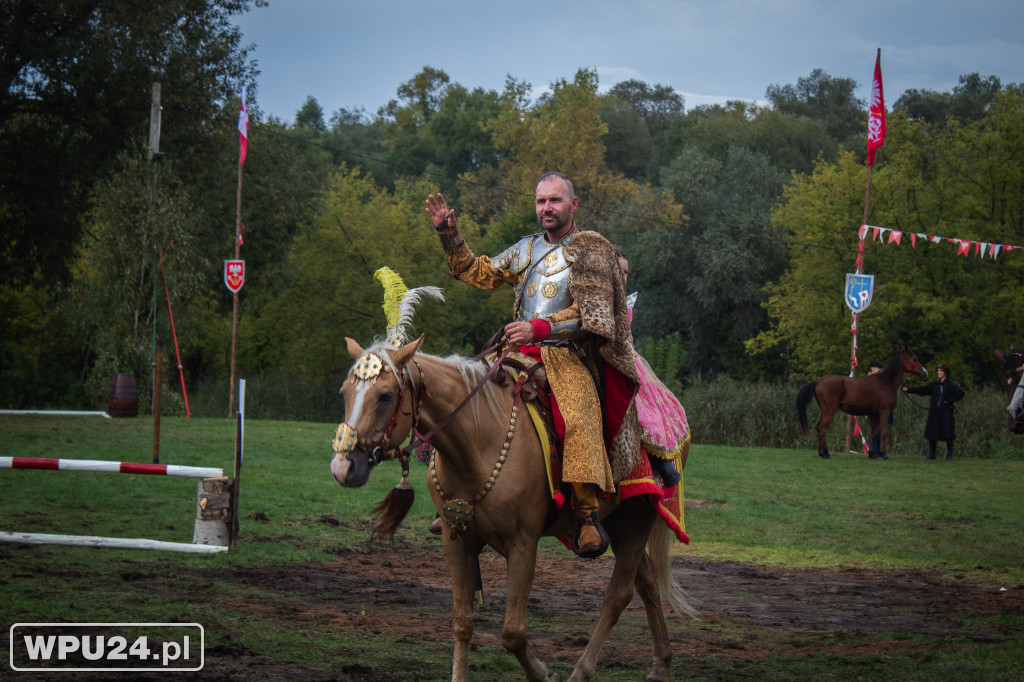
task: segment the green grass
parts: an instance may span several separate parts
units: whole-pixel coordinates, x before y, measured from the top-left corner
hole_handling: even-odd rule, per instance
[[[974,460],[926,461],[917,456],[893,456],[889,461],[873,461],[862,455],[838,455],[823,461],[811,451],[696,446],[685,470],[686,497],[713,505],[687,515],[687,532],[694,538],[687,553],[798,567],[852,566],[933,570],[960,575],[966,574],[1017,584],[1024,582],[1024,535],[1008,530],[1017,527],[1024,509],[1024,463],[1017,461]]]
[[[246,426],[246,451],[241,476],[241,537],[235,550],[215,555],[0,544],[0,623],[5,633],[14,622],[202,622],[211,647],[232,647],[342,676],[351,661],[386,661],[394,669],[423,671],[419,679],[446,679],[450,674],[450,644],[373,632],[354,637],[314,614],[289,611],[281,596],[258,585],[216,580],[217,571],[298,564],[324,565],[365,544],[373,525],[370,510],[398,481],[400,472],[393,462],[380,467],[363,490],[342,490],[328,472],[333,424],[251,421]],[[918,454],[893,455],[886,463],[843,453],[823,462],[811,448],[798,450],[694,445],[685,473],[686,498],[702,505],[686,511],[686,526],[693,543],[675,550],[681,554],[793,567],[862,567],[897,570],[927,570],[1009,586],[1024,585],[1024,537],[1017,531],[1024,514],[1024,464],[1018,458],[924,462]],[[189,543],[195,514],[196,480],[149,476],[0,470],[0,530],[138,537]],[[673,674],[691,679],[838,680],[1010,679],[1021,671],[1024,619],[1014,614],[991,614],[1007,633],[1005,641],[935,640],[925,656],[920,648],[881,655],[838,656],[820,653],[844,632],[806,639],[807,656],[780,655],[753,662],[734,657],[697,657],[678,651]],[[0,456],[38,456],[147,462],[152,458],[153,436],[151,419],[103,420],[98,417],[0,416]],[[161,463],[222,467],[231,475],[235,424],[227,419],[165,418],[162,422]],[[397,539],[409,547],[437,543],[423,532],[433,515],[422,466],[415,463],[412,478],[417,500]],[[479,645],[470,653],[473,679],[522,679],[517,663],[499,647]],[[699,621],[685,628],[727,628],[719,634],[740,646],[750,637],[773,642],[777,632]],[[636,680],[636,670],[601,669],[600,680]],[[573,663],[556,659],[548,664],[566,678]],[[447,609],[434,612],[439,632],[448,630]],[[539,628],[590,628],[548,619]],[[484,612],[489,630],[498,627],[501,615]],[[564,553],[560,546],[546,539],[542,551]]]

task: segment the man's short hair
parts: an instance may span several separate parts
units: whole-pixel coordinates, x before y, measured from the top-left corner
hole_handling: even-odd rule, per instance
[[[567,176],[561,173],[553,171],[551,171],[542,175],[538,180],[536,184],[537,186],[546,180],[553,178],[561,179],[566,185],[569,193],[569,199],[571,199],[575,196],[572,182]]]
[[[868,367],[882,369],[884,368],[882,364],[878,361],[872,361]]]

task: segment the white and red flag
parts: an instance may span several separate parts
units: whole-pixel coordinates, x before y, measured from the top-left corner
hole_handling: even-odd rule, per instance
[[[239,166],[244,165],[247,153],[247,144],[248,116],[246,94],[245,88],[243,87],[241,98],[241,104],[238,122],[238,128],[240,135],[240,147]]]
[[[869,112],[867,152],[867,166],[873,166],[875,161],[875,150],[883,145],[886,134],[886,117],[880,61],[880,48],[877,53],[873,79]]]

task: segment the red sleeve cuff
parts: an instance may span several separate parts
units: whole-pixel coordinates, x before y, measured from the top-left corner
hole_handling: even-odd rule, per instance
[[[549,337],[551,333],[551,327],[549,323],[542,319],[533,319],[529,321],[533,329],[533,339],[535,343],[539,343]]]

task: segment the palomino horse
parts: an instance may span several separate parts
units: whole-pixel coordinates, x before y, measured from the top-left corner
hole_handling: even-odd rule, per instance
[[[1011,352],[1005,353],[998,349],[994,349],[995,357],[1002,363],[1001,374],[1001,385],[1005,392],[1008,405],[1007,412],[1007,428],[1016,434],[1024,434],[1024,411],[1021,404],[1022,397],[1014,397],[1019,392],[1024,392],[1024,353],[1016,352],[1011,348]]]
[[[827,430],[837,410],[853,415],[869,415],[874,421],[869,443],[874,444],[876,434],[880,431],[880,452],[870,452],[871,458],[885,458],[884,446],[885,432],[889,416],[896,403],[898,390],[905,372],[911,372],[922,378],[927,377],[927,371],[921,364],[914,353],[904,346],[883,371],[877,374],[853,378],[840,375],[828,375],[804,385],[798,392],[796,403],[801,426],[805,434],[810,438],[806,408],[813,394],[820,409],[820,417],[817,423],[818,451],[819,456],[826,459],[830,457],[825,438]]]
[[[428,479],[434,504],[445,519],[443,542],[452,581],[454,653],[452,679],[461,682],[468,680],[468,656],[474,624],[473,599],[476,586],[479,552],[488,544],[507,561],[507,603],[501,637],[502,645],[518,659],[530,681],[559,680],[533,653],[527,639],[527,605],[535,570],[538,542],[542,535],[568,535],[572,529],[568,504],[551,526],[548,518],[552,503],[545,462],[538,436],[511,386],[503,388],[488,378],[484,364],[455,356],[441,358],[417,352],[422,338],[398,349],[380,342],[364,350],[353,339],[345,339],[356,362],[342,386],[346,421],[338,427],[331,468],[338,483],[351,488],[364,485],[374,464],[390,457],[409,434],[432,442],[435,452]],[[647,680],[667,680],[672,655],[661,598],[662,590],[677,612],[697,617],[669,571],[668,532],[651,502],[639,496],[618,503],[602,500],[601,515],[615,559],[611,580],[605,590],[599,622],[575,667],[570,680],[591,680],[604,642],[636,589],[643,601],[653,641],[653,664]],[[478,385],[481,389],[459,410]]]

